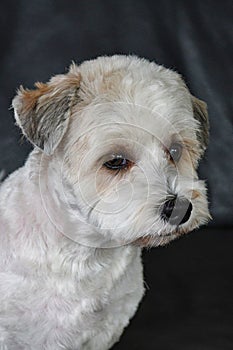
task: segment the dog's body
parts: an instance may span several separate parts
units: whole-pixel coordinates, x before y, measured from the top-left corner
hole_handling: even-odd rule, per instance
[[[142,270],[140,258],[140,249],[132,246],[108,249],[87,248],[76,243],[58,232],[54,226],[49,220],[42,204],[39,187],[31,183],[30,177],[37,164],[38,155],[31,155],[34,159],[10,176],[1,187],[0,195],[1,235],[0,255],[1,259],[0,286],[1,303],[0,310],[0,340],[9,350],[70,349],[91,349],[100,350],[109,349],[112,344],[117,341],[123,329],[135,312],[143,293]]]
[[[11,350],[59,350],[108,350],[117,340],[135,312],[144,292],[141,258],[141,246],[163,245],[207,221],[209,216],[204,183],[198,180],[195,169],[207,143],[207,119],[203,104],[192,97],[178,74],[152,63],[134,57],[114,56],[87,62],[79,67],[73,65],[69,73],[55,77],[47,84],[37,84],[37,89],[32,91],[21,89],[13,102],[17,122],[29,140],[36,146],[25,165],[9,177],[0,188],[0,344]],[[182,217],[178,211],[173,222],[169,222],[172,193],[185,199],[181,204],[188,203]],[[167,158],[167,149],[177,154],[182,141],[182,151],[174,162]],[[131,193],[129,184],[135,187]],[[118,191],[117,200],[115,191],[116,187]]]

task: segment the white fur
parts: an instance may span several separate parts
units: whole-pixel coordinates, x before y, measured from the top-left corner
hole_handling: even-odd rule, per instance
[[[165,244],[179,235],[203,224],[209,217],[204,183],[198,180],[195,168],[199,155],[193,156],[189,150],[184,150],[184,158],[177,167],[169,164],[161,145],[168,147],[172,138],[191,140],[198,155],[196,131],[200,126],[193,116],[190,93],[178,74],[148,61],[126,56],[112,56],[99,58],[71,68],[73,74],[81,74],[80,96],[83,101],[72,107],[68,131],[52,156],[48,156],[37,148],[31,153],[25,165],[7,178],[0,188],[0,344],[10,350],[32,349],[57,350],[107,350],[116,342],[136,310],[144,292],[141,259],[141,248],[134,244],[139,238],[152,237],[153,245]],[[191,217],[179,232],[171,225],[160,218],[160,208],[166,198],[168,184],[171,191],[190,199],[193,205]],[[101,166],[112,154],[122,152],[127,151],[136,165],[122,176],[114,176]],[[197,198],[192,198],[194,191],[198,194]]]

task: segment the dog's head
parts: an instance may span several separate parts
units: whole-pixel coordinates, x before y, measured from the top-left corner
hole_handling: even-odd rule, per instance
[[[208,121],[206,104],[191,95],[182,79],[177,73],[142,59],[124,56],[112,56],[85,62],[81,66],[72,65],[67,74],[55,76],[46,84],[37,83],[35,90],[20,89],[13,102],[17,122],[28,139],[39,149],[46,162],[60,168],[60,186],[56,193],[62,203],[62,211],[82,224],[76,238],[80,243],[102,246],[121,245],[131,243],[143,246],[162,245],[208,221],[209,215],[205,184],[199,180],[196,171],[198,163],[206,148],[208,141]]]

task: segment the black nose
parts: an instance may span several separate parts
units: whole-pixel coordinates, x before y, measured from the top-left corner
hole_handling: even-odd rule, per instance
[[[192,210],[192,205],[190,201],[184,198],[178,199],[180,198],[172,198],[174,199],[167,200],[164,205],[161,213],[161,217],[166,221],[173,225],[179,225],[183,224],[189,220]]]

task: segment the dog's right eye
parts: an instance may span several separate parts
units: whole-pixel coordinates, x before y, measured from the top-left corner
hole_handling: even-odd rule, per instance
[[[127,169],[129,166],[131,162],[125,158],[124,158],[120,156],[113,158],[113,159],[108,161],[104,163],[104,166],[108,168],[109,169],[114,170],[118,170]]]

